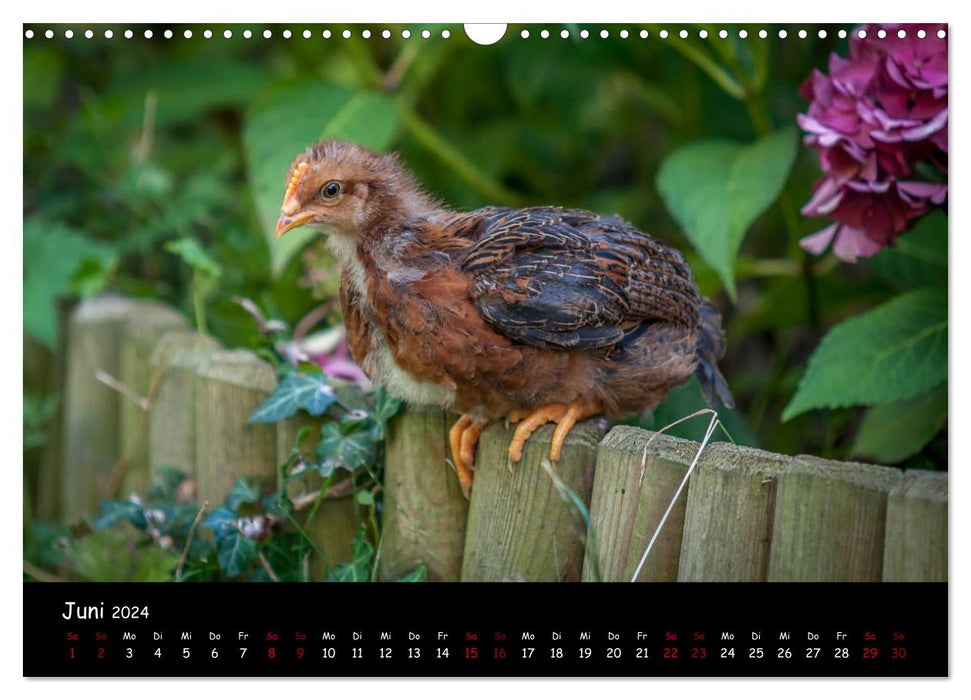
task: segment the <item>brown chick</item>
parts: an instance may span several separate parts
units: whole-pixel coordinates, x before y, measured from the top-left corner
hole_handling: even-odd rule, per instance
[[[287,188],[276,229],[277,237],[298,226],[314,226],[327,234],[328,245],[343,268],[340,297],[351,355],[373,381],[410,403],[442,406],[463,414],[449,434],[452,456],[463,492],[469,495],[476,442],[487,421],[502,418],[518,424],[508,454],[517,463],[530,433],[546,422],[557,423],[549,457],[556,464],[566,435],[577,421],[599,413],[618,418],[656,407],[671,389],[696,374],[709,404],[718,396],[727,407],[734,402],[716,363],[725,350],[718,311],[700,296],[681,253],[616,217],[602,217],[586,211],[544,207],[517,209],[489,207],[466,213],[449,211],[426,194],[394,155],[380,155],[355,144],[331,140],[317,144],[296,157],[287,176]]]

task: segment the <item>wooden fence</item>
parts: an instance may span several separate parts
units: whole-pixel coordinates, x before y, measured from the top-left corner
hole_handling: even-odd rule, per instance
[[[543,467],[552,435],[552,425],[539,429],[528,442],[521,462],[511,470],[505,456],[512,432],[496,422],[480,438],[472,500],[465,500],[447,460],[447,433],[455,417],[436,409],[408,408],[389,425],[384,478],[385,501],[379,577],[392,581],[424,564],[432,581],[630,581],[649,541],[697,451],[698,444],[659,434],[621,425],[606,433],[601,421],[585,421],[570,433],[556,474]],[[251,425],[247,417],[276,385],[272,367],[247,350],[223,350],[216,342],[189,329],[185,320],[162,304],[109,297],[85,301],[69,316],[60,430],[49,443],[60,454],[40,460],[36,510],[43,516],[69,521],[96,512],[103,497],[144,491],[155,469],[172,465],[195,476],[199,502],[220,503],[237,477],[244,475],[272,486],[304,420],[294,419],[278,425]],[[724,443],[708,445],[639,575],[638,581],[941,581],[947,580],[947,474],[824,460],[808,456],[788,457]],[[310,535],[331,564],[348,559],[350,539],[358,528],[350,495],[326,499]],[[291,491],[292,498],[320,487],[310,476]],[[59,499],[48,491],[59,485]]]

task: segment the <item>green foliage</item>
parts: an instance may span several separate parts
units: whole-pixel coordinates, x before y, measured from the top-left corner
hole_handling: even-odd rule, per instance
[[[946,425],[948,412],[948,389],[945,384],[915,398],[898,402],[874,405],[867,411],[852,448],[852,455],[866,457],[887,464],[897,463],[917,453]]]
[[[49,348],[54,348],[57,336],[57,299],[81,292],[87,297],[103,288],[117,263],[117,255],[108,247],[59,222],[51,222],[34,215],[24,220],[24,330]]]
[[[46,443],[46,425],[56,411],[59,401],[58,396],[41,396],[25,394],[23,400],[23,441],[25,450],[41,447]]]
[[[251,415],[250,421],[254,423],[271,423],[281,421],[296,414],[298,410],[303,409],[313,416],[320,416],[338,400],[336,393],[327,381],[324,375],[317,373],[311,374],[295,373],[283,378],[272,393]]]
[[[948,275],[948,254],[947,216],[941,211],[935,211],[922,218],[912,231],[898,238],[894,246],[886,248],[868,262],[871,268],[896,288],[904,290],[930,285],[946,286]]]
[[[812,408],[875,404],[911,399],[947,380],[947,298],[943,288],[933,287],[904,293],[873,310],[842,322],[830,330],[810,359],[808,367],[797,392],[783,413],[784,421]]]
[[[790,127],[778,131],[749,145],[718,141],[706,141],[689,144],[672,153],[664,159],[657,176],[657,187],[666,205],[703,258],[717,271],[731,296],[736,296],[735,263],[740,245],[753,221],[775,201],[783,187],[795,158],[797,141],[794,128]]]
[[[357,583],[370,581],[374,551],[373,546],[365,540],[364,532],[359,532],[352,543],[352,556],[350,562],[340,564],[332,569],[327,575],[325,582],[331,582]]]
[[[325,424],[322,429],[321,438],[316,450],[317,457],[324,465],[352,470],[375,464],[378,442],[380,437],[378,426],[371,420],[369,415],[356,412],[346,416],[339,421]]]
[[[274,275],[280,275],[291,260],[316,234],[312,229],[297,230],[278,240],[274,236],[286,183],[285,179],[289,166],[296,155],[319,140],[332,137],[346,139],[380,151],[388,148],[397,124],[397,112],[393,102],[386,95],[364,91],[356,91],[317,80],[309,80],[274,87],[260,94],[248,112],[243,134],[253,195],[265,238],[270,251],[271,267]]]

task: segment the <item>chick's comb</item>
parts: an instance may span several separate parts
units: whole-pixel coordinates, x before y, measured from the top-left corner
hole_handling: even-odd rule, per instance
[[[285,202],[289,200],[299,181],[302,178],[309,166],[307,162],[300,162],[297,166],[285,192],[284,201]]]

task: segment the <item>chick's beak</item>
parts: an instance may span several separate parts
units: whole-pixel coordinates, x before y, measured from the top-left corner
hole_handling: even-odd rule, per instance
[[[305,225],[313,218],[313,214],[309,213],[298,213],[292,216],[281,212],[275,231],[276,238],[280,237],[292,229]]]

